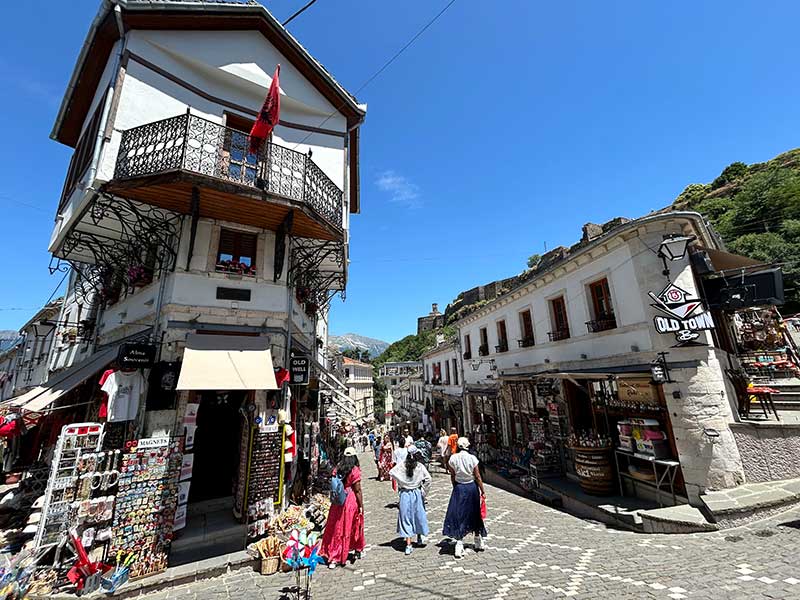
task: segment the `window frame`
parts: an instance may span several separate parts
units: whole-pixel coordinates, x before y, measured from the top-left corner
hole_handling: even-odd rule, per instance
[[[518,316],[520,325],[521,338],[518,342],[520,347],[529,347],[535,345],[535,341],[534,328],[531,308],[524,308],[518,312]],[[529,331],[527,330],[525,316],[527,314],[527,324],[529,324]]]
[[[258,235],[257,233],[222,227],[221,226],[215,262],[215,270],[218,272],[232,272],[221,267],[223,263],[222,257],[224,236],[230,233],[233,237],[233,245],[232,252],[223,252],[231,257],[230,262],[242,264],[242,238],[248,236],[252,238],[252,256],[249,257],[251,262],[248,266],[248,273],[239,273],[243,275],[254,276],[258,273]]]
[[[496,347],[496,352],[500,353],[508,351],[508,330],[505,318],[495,321],[495,325],[498,343]]]
[[[566,301],[563,294],[552,298],[548,301],[549,304],[552,328],[551,335],[551,340],[554,341],[569,339],[571,335],[567,310]]]

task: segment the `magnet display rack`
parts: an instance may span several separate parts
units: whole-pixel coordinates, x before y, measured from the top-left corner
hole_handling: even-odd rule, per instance
[[[104,424],[91,422],[87,423],[68,424],[63,427],[57,443],[52,463],[50,476],[47,484],[41,518],[34,542],[35,548],[59,543],[69,526],[70,505],[74,499],[69,494],[74,492],[78,479],[77,465],[82,452],[89,453],[98,452],[102,446],[104,431]]]

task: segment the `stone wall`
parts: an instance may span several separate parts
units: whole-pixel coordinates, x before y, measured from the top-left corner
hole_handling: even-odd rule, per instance
[[[800,463],[797,459],[800,454],[800,424],[774,423],[732,423],[731,428],[741,456],[747,481],[752,483],[796,478],[800,478]]]
[[[730,488],[745,483],[745,475],[739,450],[730,427],[734,420],[730,397],[733,391],[728,388],[720,360],[722,353],[712,348],[680,349],[680,359],[694,358],[698,363],[696,367],[676,369],[671,372],[675,382],[665,384],[665,395],[690,504],[699,505],[699,495],[708,490]],[[674,398],[674,392],[680,392],[680,397]],[[679,352],[672,351],[676,358]]]

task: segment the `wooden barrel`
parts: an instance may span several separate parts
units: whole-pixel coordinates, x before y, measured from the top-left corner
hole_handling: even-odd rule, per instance
[[[575,458],[575,471],[579,478],[580,485],[584,492],[593,495],[611,495],[615,492],[614,477],[614,469],[611,458],[612,448],[573,447]]]

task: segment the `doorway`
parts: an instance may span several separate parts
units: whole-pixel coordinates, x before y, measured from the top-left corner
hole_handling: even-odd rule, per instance
[[[194,465],[189,497],[189,503],[202,502],[232,496],[233,482],[238,470],[241,421],[239,411],[246,397],[247,391],[207,391],[200,393],[196,432],[194,443]]]

